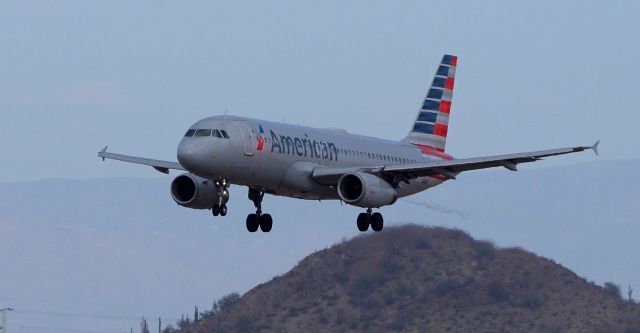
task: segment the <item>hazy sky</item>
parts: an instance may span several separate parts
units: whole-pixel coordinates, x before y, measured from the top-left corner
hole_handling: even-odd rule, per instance
[[[202,117],[225,113],[321,127],[343,127],[352,132],[396,139],[405,136],[442,54],[451,53],[460,56],[447,150],[456,156],[465,157],[560,147],[602,140],[602,160],[638,158],[638,88],[640,84],[640,1],[555,1],[551,2],[351,1],[189,1],[0,1],[0,160],[3,170],[0,181],[14,181],[56,177],[82,178],[120,175],[153,176],[153,169],[100,161],[94,154],[107,143],[117,152],[175,160],[175,147],[188,126]],[[540,163],[547,166],[595,159],[590,153]]]

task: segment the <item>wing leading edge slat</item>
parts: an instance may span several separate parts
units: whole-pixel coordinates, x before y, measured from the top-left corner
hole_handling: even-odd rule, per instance
[[[517,171],[516,164],[523,163],[533,162],[547,157],[579,152],[586,150],[593,150],[597,153],[599,141],[592,146],[582,146],[530,152],[483,157],[461,159],[445,160],[441,160],[419,163],[393,165],[370,168],[316,168],[313,173],[313,178],[320,183],[327,185],[335,185],[341,176],[346,173],[359,171],[372,173],[381,176],[387,176],[394,179],[401,179],[440,175],[450,179],[455,179],[457,174],[466,171],[482,169],[494,167],[504,167],[513,171]]]
[[[170,169],[177,170],[181,170],[185,171],[184,167],[183,167],[177,162],[166,161],[153,159],[144,158],[107,152],[108,146],[105,146],[102,150],[98,152],[98,156],[104,160],[107,159],[119,160],[120,161],[138,164],[151,166],[158,171],[163,173],[168,174]]]

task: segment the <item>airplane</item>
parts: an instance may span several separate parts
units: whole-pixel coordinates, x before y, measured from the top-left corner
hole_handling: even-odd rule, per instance
[[[188,129],[177,148],[177,162],[150,159],[107,152],[108,145],[98,153],[98,157],[151,166],[164,174],[172,170],[186,171],[174,179],[170,186],[171,197],[179,205],[189,208],[210,210],[214,216],[226,216],[230,183],[249,187],[248,196],[257,210],[246,217],[246,227],[249,232],[270,232],[273,224],[272,216],[262,212],[262,198],[266,194],[311,200],[340,200],[345,203],[367,209],[356,217],[357,229],[363,232],[371,228],[374,232],[382,231],[384,223],[383,216],[372,209],[394,204],[400,198],[417,193],[454,179],[461,172],[494,167],[502,167],[517,172],[517,164],[537,161],[547,157],[591,150],[598,154],[598,140],[593,146],[583,146],[492,156],[457,159],[445,152],[454,83],[458,57],[444,54],[433,80],[406,137],[399,141],[394,141],[348,133],[340,128],[321,129],[235,116],[215,116],[199,120]]]

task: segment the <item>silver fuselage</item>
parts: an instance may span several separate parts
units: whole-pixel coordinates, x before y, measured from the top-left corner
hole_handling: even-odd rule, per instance
[[[271,194],[306,199],[340,199],[334,187],[320,184],[311,177],[313,170],[320,167],[374,167],[430,161],[442,158],[423,154],[420,149],[411,144],[352,134],[337,129],[319,129],[296,125],[231,116],[217,116],[203,119],[192,125],[190,129],[217,129],[227,131],[229,139],[212,136],[199,137],[195,136],[184,137],[178,146],[177,157],[181,165],[191,173],[207,179],[224,179],[233,184],[244,185],[259,189]],[[398,184],[397,191],[399,197],[413,194],[442,183],[445,179],[428,177],[421,177]]]

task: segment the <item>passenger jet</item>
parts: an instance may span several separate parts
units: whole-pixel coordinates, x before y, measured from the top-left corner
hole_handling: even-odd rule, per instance
[[[215,116],[200,120],[189,128],[177,148],[177,162],[157,160],[110,153],[106,147],[98,153],[98,157],[151,166],[162,173],[169,173],[170,169],[186,171],[171,182],[170,190],[173,200],[179,205],[190,208],[211,210],[214,216],[226,216],[230,183],[249,187],[248,196],[257,209],[246,217],[246,230],[270,232],[273,221],[271,215],[262,212],[262,201],[264,194],[276,195],[309,200],[338,200],[367,210],[357,216],[357,228],[361,231],[373,230],[377,232],[383,230],[383,215],[371,210],[396,203],[398,198],[408,196],[456,178],[460,172],[501,166],[515,172],[519,163],[533,162],[547,157],[584,151],[591,148],[597,155],[598,141],[592,146],[583,146],[483,157],[457,159],[445,152],[457,60],[457,56],[445,55],[439,65],[433,80],[406,137],[399,142],[352,134],[340,129],[320,129],[234,116]]]

